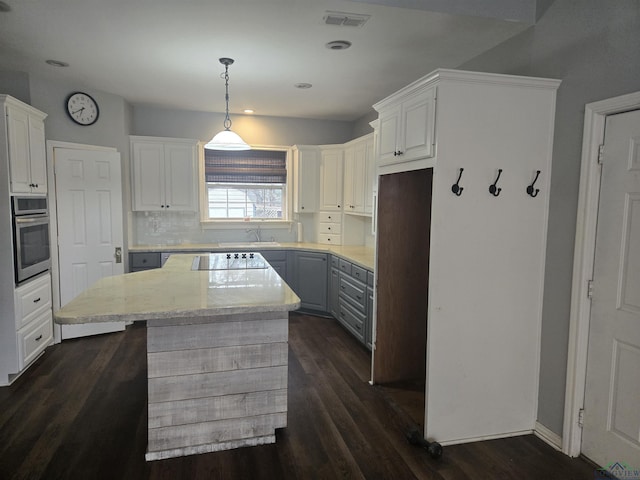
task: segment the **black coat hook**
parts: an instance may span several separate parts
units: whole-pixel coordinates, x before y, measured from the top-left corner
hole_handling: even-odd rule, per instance
[[[464,170],[465,169],[461,168],[459,170],[459,175],[457,181],[451,188],[452,192],[457,196],[461,195],[464,188],[459,186],[459,184],[462,174]]]
[[[489,187],[489,191],[492,195],[496,197],[500,194],[501,190],[501,188],[497,187],[497,183],[501,175],[502,171],[502,169],[498,169],[498,174],[493,184]]]
[[[539,189],[535,188],[534,190],[534,186],[541,172],[542,171],[538,170],[537,169],[535,177],[533,181],[526,189],[527,194],[531,196],[532,197],[536,197],[539,192]]]

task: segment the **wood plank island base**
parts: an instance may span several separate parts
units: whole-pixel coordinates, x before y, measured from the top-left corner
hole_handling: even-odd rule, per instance
[[[71,324],[123,320],[147,322],[148,432],[147,460],[157,460],[275,442],[275,430],[287,426],[288,311],[298,309],[300,300],[271,267],[257,253],[253,258],[259,267],[206,270],[192,270],[195,255],[173,255],[162,269],[104,278],[56,313],[56,323]]]

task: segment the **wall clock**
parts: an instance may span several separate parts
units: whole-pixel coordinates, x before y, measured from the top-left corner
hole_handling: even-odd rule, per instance
[[[83,92],[74,92],[67,97],[66,106],[67,112],[70,118],[79,125],[86,126],[94,124],[97,120],[99,116],[99,108],[95,99],[88,94]]]

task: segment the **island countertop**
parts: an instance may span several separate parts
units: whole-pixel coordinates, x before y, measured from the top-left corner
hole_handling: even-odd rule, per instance
[[[108,277],[101,279],[54,314],[55,322],[61,324],[75,324],[120,321],[141,321],[173,318],[248,313],[268,311],[286,311],[298,309],[301,301],[273,268],[236,270],[194,271],[191,268],[195,254],[173,254],[162,268]]]

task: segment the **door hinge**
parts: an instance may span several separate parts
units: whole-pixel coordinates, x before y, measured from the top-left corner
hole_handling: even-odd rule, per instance
[[[598,164],[602,165],[603,164],[604,150],[604,144],[603,144],[599,146],[598,152],[598,156],[597,160]]]
[[[581,428],[583,428],[584,424],[584,408],[580,408],[578,414],[578,426]]]
[[[587,283],[587,297],[588,299],[592,299],[593,295],[593,280],[588,280]]]

